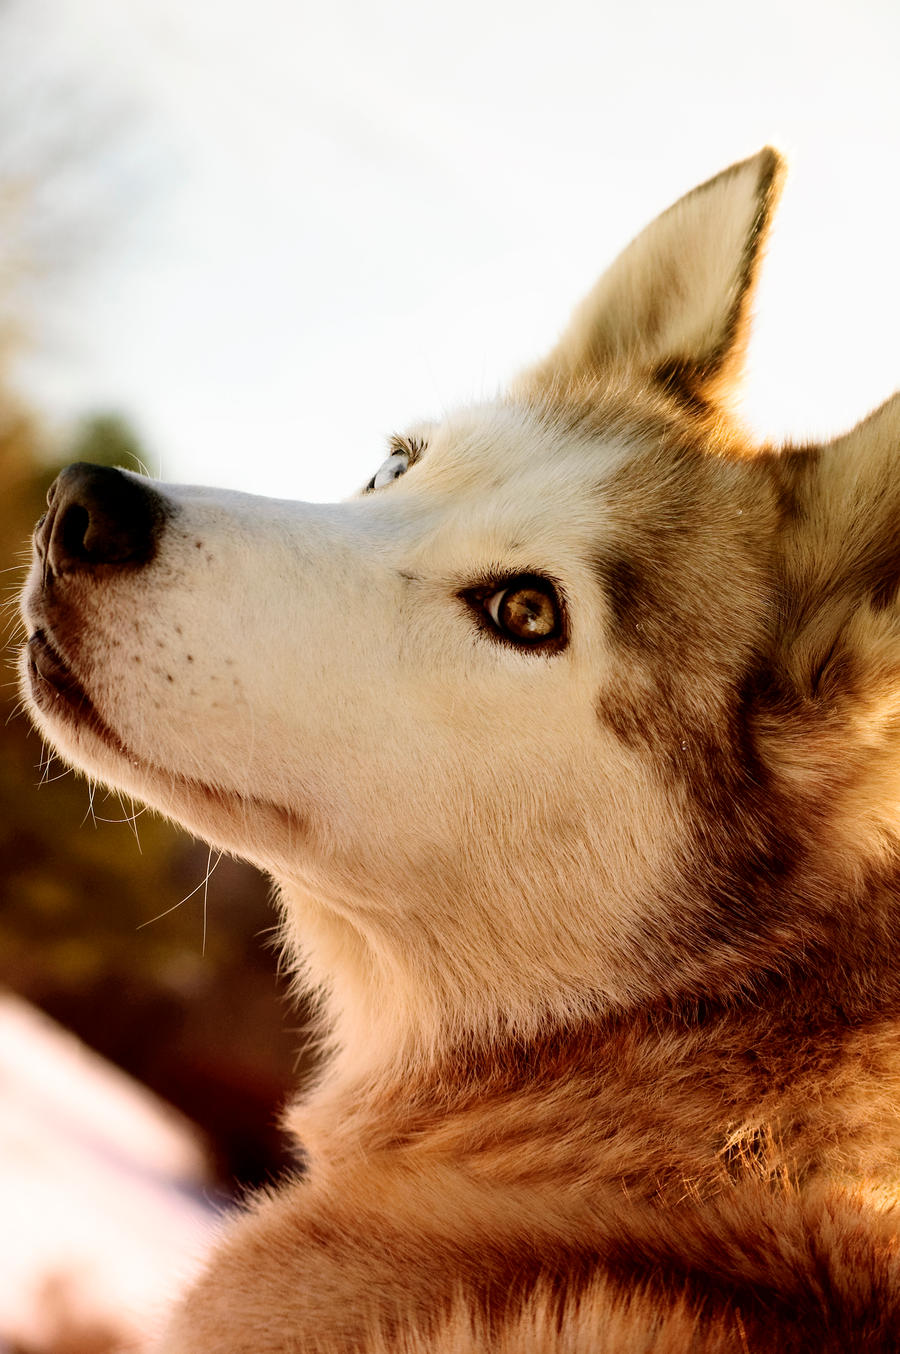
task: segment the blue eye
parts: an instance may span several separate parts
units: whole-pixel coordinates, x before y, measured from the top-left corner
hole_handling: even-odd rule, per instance
[[[409,455],[405,452],[399,451],[390,455],[383,463],[367,486],[368,490],[381,488],[395,480],[405,473],[409,466]]]

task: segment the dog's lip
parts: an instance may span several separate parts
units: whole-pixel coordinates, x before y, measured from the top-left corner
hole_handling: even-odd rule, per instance
[[[44,628],[38,628],[30,637],[26,645],[28,678],[32,698],[39,709],[47,715],[88,730],[101,742],[118,755],[134,765],[138,760],[125,746],[122,741],[101,717],[83,685]]]
[[[86,730],[120,759],[168,782],[178,781],[193,794],[200,794],[207,801],[221,807],[233,802],[242,814],[249,805],[274,813],[289,823],[289,830],[295,835],[304,827],[304,820],[285,806],[258,796],[225,789],[188,776],[165,773],[153,762],[137,756],[103,720],[81,683],[42,627],[32,633],[26,644],[28,679],[32,698],[36,706],[46,714]]]
[[[28,673],[32,694],[39,706],[56,705],[61,702],[82,717],[93,708],[86,692],[68,664],[48,637],[44,629],[38,628],[27,641]]]

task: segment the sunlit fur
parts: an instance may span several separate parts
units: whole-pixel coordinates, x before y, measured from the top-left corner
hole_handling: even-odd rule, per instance
[[[411,430],[407,473],[340,506],[284,503],[175,485],[160,489],[172,510],[152,563],[65,573],[53,586],[52,633],[108,733],[44,702],[34,718],[67,760],[269,870],[278,884],[286,950],[302,981],[319,991],[327,1061],[317,1087],[286,1114],[309,1171],[254,1201],[235,1221],[158,1346],[162,1354],[472,1354],[895,1350],[900,1339],[900,1263],[894,1201],[900,1167],[900,613],[899,398],[827,447],[754,447],[731,417],[756,269],[782,175],[769,149],[695,190],[651,225],[601,279],[549,356],[496,401]],[[496,635],[470,595],[517,574],[540,575],[559,588],[567,643],[526,651]],[[23,601],[28,628],[50,623],[37,565]]]

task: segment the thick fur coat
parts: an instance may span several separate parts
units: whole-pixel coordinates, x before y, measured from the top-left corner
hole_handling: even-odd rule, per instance
[[[642,232],[594,288],[549,356],[500,399],[398,436],[368,488],[344,505],[284,504],[72,466],[52,489],[24,599],[23,680],[37,724],[68,761],[266,868],[278,882],[286,952],[320,997],[328,1056],[318,1085],[286,1115],[308,1168],[244,1209],[160,1341],[164,1354],[778,1354],[900,1349],[900,638],[900,397],[828,446],[755,447],[728,413],[740,374],[753,284],[782,169],[768,149],[693,191]]]

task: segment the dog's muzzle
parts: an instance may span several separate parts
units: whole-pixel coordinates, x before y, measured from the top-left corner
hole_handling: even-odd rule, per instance
[[[86,632],[78,613],[77,583],[144,567],[154,558],[165,522],[174,510],[150,484],[119,470],[78,462],[62,471],[47,493],[48,510],[37,526],[32,540],[37,567],[26,591],[23,609],[29,630],[25,671],[30,695],[38,708],[60,714],[66,711],[84,722],[97,718],[80,680],[78,654]]]

